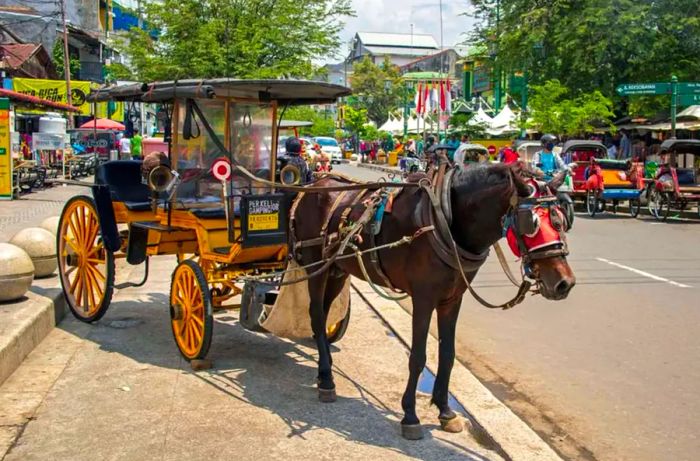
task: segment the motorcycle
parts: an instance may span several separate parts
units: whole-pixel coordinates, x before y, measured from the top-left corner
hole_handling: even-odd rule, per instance
[[[562,184],[557,189],[555,194],[557,198],[559,206],[564,213],[569,224],[569,229],[572,228],[575,216],[574,211],[574,204],[570,194],[573,190],[573,184],[572,173],[577,164],[574,162],[566,165],[566,174]],[[546,172],[544,176],[543,180],[547,182],[551,180],[554,176],[552,172]],[[537,168],[541,168],[542,164],[537,164]]]

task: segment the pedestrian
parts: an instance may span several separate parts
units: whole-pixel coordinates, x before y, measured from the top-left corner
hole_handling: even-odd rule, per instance
[[[631,142],[627,134],[626,130],[621,130],[620,146],[619,153],[621,158],[624,159],[629,158],[631,155],[632,147]]]
[[[609,159],[617,159],[618,152],[614,142],[610,141],[608,146],[607,149],[607,154]]]
[[[132,158],[137,160],[141,159],[142,155],[142,137],[139,131],[136,130],[132,139],[131,140],[131,148]]]
[[[467,135],[462,135],[461,142],[455,152],[453,157],[454,165],[459,168],[463,168],[464,166],[466,149],[469,142],[469,139]]]
[[[297,137],[291,136],[285,140],[285,149],[286,151],[283,158],[287,165],[293,165],[297,167],[299,171],[301,185],[311,182],[312,178],[312,173],[307,163],[302,156],[302,145],[300,140]]]
[[[506,146],[506,147],[502,149],[502,153],[501,156],[500,161],[505,164],[511,164],[516,163],[519,159],[519,155],[516,150],[512,149],[510,146]]]
[[[130,160],[132,155],[131,146],[131,140],[124,134],[119,142],[119,146],[120,158],[123,160]]]

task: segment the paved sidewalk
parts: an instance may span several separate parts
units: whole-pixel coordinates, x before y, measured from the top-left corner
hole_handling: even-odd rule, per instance
[[[75,195],[91,195],[91,189],[79,186],[67,186],[57,185],[23,195],[19,199],[0,202],[0,242],[7,242],[18,231],[26,227],[37,226],[47,217],[60,215],[66,201]],[[93,178],[88,178],[83,181],[90,182]]]
[[[209,356],[214,362],[213,370],[195,372],[181,359],[172,338],[167,305],[170,274],[174,267],[174,258],[162,257],[153,260],[150,281],[142,288],[119,291],[108,314],[95,325],[85,325],[69,317],[54,330],[0,389],[0,457],[10,447],[3,460],[97,460],[282,459],[287,460],[332,459],[364,459],[501,460],[499,454],[480,445],[466,430],[458,435],[440,432],[435,407],[429,407],[429,395],[419,393],[418,410],[426,429],[426,439],[412,443],[401,438],[399,427],[401,412],[400,401],[408,372],[407,351],[359,297],[353,294],[352,320],[346,336],[333,348],[338,401],[331,404],[320,404],[314,384],[316,351],[310,340],[298,343],[244,330],[236,321],[236,312],[216,313],[213,341]],[[140,268],[119,267],[116,280],[139,277]]]

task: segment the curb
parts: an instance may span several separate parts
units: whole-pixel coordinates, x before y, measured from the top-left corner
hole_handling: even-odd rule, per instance
[[[403,172],[398,168],[384,166],[371,164],[361,163],[357,163],[356,166],[360,168],[363,168],[378,171],[395,174]]]
[[[491,441],[512,461],[562,461],[561,457],[531,428],[500,401],[459,361],[455,360],[452,375],[450,392],[466,410],[476,436],[484,436]],[[353,288],[404,344],[410,345],[412,336],[412,316],[403,309],[397,302],[384,299],[378,296],[366,282],[353,278],[352,283]],[[427,345],[427,357],[436,361],[438,354],[438,340],[429,333]],[[431,372],[435,373],[435,367],[425,365]]]
[[[53,329],[65,316],[67,308],[64,296],[61,289],[33,285],[23,298],[18,301],[0,304],[0,317],[3,321],[2,333],[0,337],[0,385],[20,366],[25,358]]]

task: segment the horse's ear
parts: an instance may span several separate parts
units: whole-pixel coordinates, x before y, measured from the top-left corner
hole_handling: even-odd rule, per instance
[[[513,179],[513,182],[516,188],[517,192],[520,197],[529,197],[532,192],[523,175],[524,172],[527,172],[527,168],[522,162],[518,162],[510,165],[510,173]]]
[[[566,177],[567,172],[565,171],[560,171],[559,173],[555,174],[551,180],[547,183],[547,185],[551,191],[555,191],[563,184]]]

